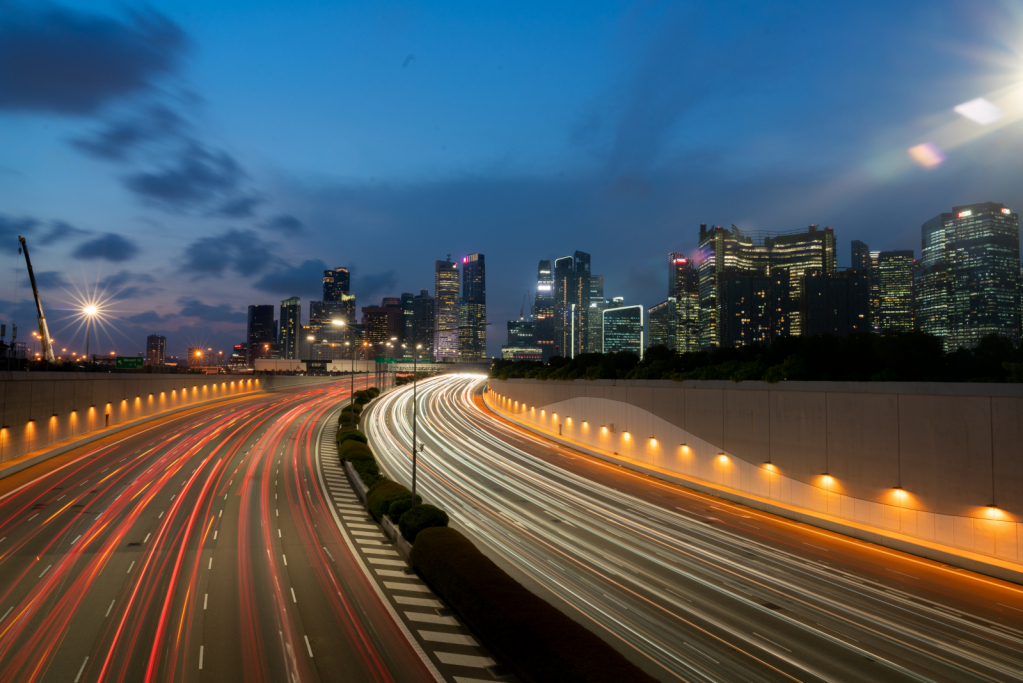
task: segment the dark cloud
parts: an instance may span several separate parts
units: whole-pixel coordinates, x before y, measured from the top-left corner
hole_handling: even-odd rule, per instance
[[[72,254],[75,258],[86,260],[93,260],[100,259],[115,262],[120,262],[132,259],[139,253],[139,249],[134,242],[116,233],[106,233],[99,237],[81,244]]]
[[[24,236],[31,233],[40,225],[40,221],[36,219],[28,217],[16,218],[12,216],[4,214],[0,214],[0,250],[8,252],[16,252],[20,246],[17,240],[18,236]]]
[[[39,238],[40,243],[46,245],[69,240],[90,235],[92,231],[76,227],[64,221],[51,221],[47,230]]]
[[[230,230],[215,236],[200,238],[187,247],[184,254],[184,261],[180,270],[185,273],[193,274],[196,278],[211,276],[221,277],[228,269],[244,276],[255,275],[279,263],[280,259],[274,255],[274,246],[261,238],[254,230]]]
[[[247,322],[247,313],[234,311],[230,305],[222,304],[214,306],[208,305],[194,299],[182,299],[178,301],[183,307],[178,315],[185,317],[194,317],[207,322],[218,322],[241,323]]]
[[[127,317],[123,319],[128,322],[138,324],[146,324],[163,322],[168,318],[173,316],[162,316],[151,310],[146,312]]]
[[[78,150],[91,156],[110,161],[126,161],[131,154],[144,145],[175,138],[181,135],[184,128],[184,121],[181,116],[165,105],[157,104],[145,108],[138,114],[132,117],[104,123],[102,128],[88,135],[72,139],[70,143]]]
[[[269,230],[280,232],[289,235],[293,235],[302,232],[304,228],[303,223],[292,215],[283,214],[275,217],[266,223],[263,227]]]
[[[205,208],[214,203],[219,206],[236,199],[241,192],[240,184],[246,177],[245,172],[233,157],[221,150],[212,149],[193,141],[184,146],[171,163],[158,170],[133,173],[125,177],[125,186],[140,197],[146,203],[174,213]]]
[[[254,283],[254,288],[280,297],[298,296],[318,300],[322,297],[322,285],[323,271],[329,268],[321,259],[303,261],[300,265],[295,266],[287,265],[279,268],[263,277]]]
[[[408,54],[403,61],[401,67],[403,69],[407,68],[412,61],[415,60],[415,55],[411,54]]]
[[[352,289],[362,296],[363,305],[375,305],[373,298],[378,294],[380,299],[384,296],[396,296],[395,289],[397,285],[397,278],[394,269],[383,272],[363,276],[355,274],[352,279]]]
[[[250,195],[229,200],[213,211],[211,215],[232,218],[240,218],[251,217],[254,213],[257,206],[262,203],[262,199],[256,196]]]
[[[110,298],[116,300],[133,300],[163,292],[163,288],[154,286],[157,280],[147,273],[134,273],[126,270],[122,270],[117,273],[100,280],[97,286],[98,290]]]
[[[34,273],[37,284],[40,289],[60,288],[65,289],[69,288],[70,284],[62,271],[38,271]]]
[[[169,19],[153,11],[129,11],[125,19],[121,20],[44,3],[34,6],[13,2],[2,2],[0,6],[0,109],[42,111],[79,115],[91,114],[110,101],[150,88],[157,79],[174,71],[187,42],[184,32]]]

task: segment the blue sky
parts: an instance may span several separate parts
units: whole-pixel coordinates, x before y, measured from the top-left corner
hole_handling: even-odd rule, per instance
[[[0,3],[0,322],[18,321],[23,339],[35,322],[14,249],[17,234],[27,234],[57,343],[84,351],[83,333],[64,318],[77,290],[105,289],[116,317],[99,343],[126,354],[139,351],[149,331],[165,333],[172,353],[194,342],[225,349],[242,340],[245,306],[301,295],[305,316],[324,267],[349,266],[359,305],[433,286],[433,260],[480,251],[488,258],[489,352],[499,354],[506,319],[517,318],[523,295],[534,285],[537,261],[581,250],[591,253],[594,272],[605,276],[605,294],[652,306],[665,297],[667,251],[694,251],[700,222],[779,231],[830,224],[839,238],[839,265],[848,265],[849,241],[860,238],[876,249],[919,248],[919,224],[954,205],[988,200],[1020,205],[1023,147],[1017,91],[1023,80],[1023,15],[1015,4],[918,2],[886,3],[511,3],[175,2],[127,5],[120,2]],[[952,107],[981,96],[1001,105],[1005,117],[984,127],[955,113]],[[941,149],[946,160],[928,169],[913,161],[907,150],[927,141]]]

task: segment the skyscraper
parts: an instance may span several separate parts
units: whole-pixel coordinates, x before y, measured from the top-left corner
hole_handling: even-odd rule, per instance
[[[864,272],[870,269],[871,261],[869,246],[865,243],[859,240],[853,240],[851,243],[851,264],[852,270],[859,272]]]
[[[249,305],[248,309],[246,343],[246,364],[251,367],[257,358],[264,358],[269,356],[270,346],[277,346],[277,326],[274,316],[274,307],[270,305]]]
[[[400,299],[391,297],[383,299],[382,306],[362,307],[363,323],[365,330],[365,358],[370,359],[376,356],[390,356],[401,355],[401,338],[404,332],[404,322]]]
[[[147,336],[147,346],[145,364],[153,366],[158,365],[163,365],[165,362],[165,357],[166,337],[155,334]]]
[[[876,274],[878,303],[877,308],[878,319],[874,324],[877,330],[914,330],[913,315],[913,282],[914,252],[910,250],[880,251],[877,259]]]
[[[856,332],[870,331],[869,314],[869,271],[848,269],[839,270],[834,276],[826,276],[821,269],[810,269],[804,272],[800,308],[804,323],[803,334],[807,336],[826,333],[841,337]]]
[[[788,328],[791,335],[802,335],[802,322],[799,307],[803,273],[809,268],[819,268],[827,276],[833,275],[836,269],[835,236],[831,228],[811,225],[805,230],[782,232],[757,231],[745,233],[733,225],[730,230],[717,225],[708,230],[705,223],[700,228],[699,285],[701,328],[701,347],[708,348],[725,344],[720,338],[722,288],[735,276],[774,277],[780,269],[788,274],[789,310]],[[739,300],[733,295],[732,304]]]
[[[401,340],[404,345],[404,350],[401,355],[405,358],[413,358],[413,351],[411,342],[413,338],[414,316],[414,295],[411,293],[401,293],[402,325],[403,332]]]
[[[698,274],[695,263],[681,252],[670,252],[668,260],[669,269],[668,288],[668,298],[674,297],[683,292],[698,291],[699,283]]]
[[[642,358],[644,351],[644,310],[641,304],[610,309],[603,311],[604,344],[603,353],[631,352]]]
[[[603,291],[603,276],[593,275],[590,279],[590,295],[588,320],[592,323],[588,325],[586,351],[588,353],[601,353],[603,348],[603,336],[602,313],[606,306]]]
[[[299,339],[301,332],[301,306],[299,297],[292,297],[281,302],[280,315],[280,343],[282,358],[287,359],[298,359],[299,345]]]
[[[459,275],[457,267],[448,254],[448,260],[435,262],[435,318],[434,353],[437,361],[456,360],[458,353],[459,295]]]
[[[986,202],[954,207],[952,212],[940,214],[922,225],[922,264],[915,274],[914,309],[921,314],[919,329],[945,338],[950,352],[962,348],[974,348],[985,335],[994,334],[1005,337],[1018,344],[1020,337],[1020,318],[1019,215],[1000,203]]]
[[[554,283],[550,260],[539,261],[533,318],[536,325],[536,345],[542,349],[542,358],[545,363],[554,354],[555,342],[554,313]]]
[[[676,336],[677,322],[676,318],[677,312],[676,299],[673,297],[654,306],[647,311],[648,336],[646,345],[648,348],[662,345],[674,351],[677,345]]]
[[[477,361],[486,357],[486,289],[485,260],[483,254],[470,254],[462,259],[463,269],[462,296],[459,301],[460,309],[458,339],[459,359],[466,361]]]
[[[587,324],[590,295],[590,255],[577,250],[573,255],[557,259],[554,264],[555,306],[555,339],[556,353],[567,358],[573,358],[585,350],[587,341]]]
[[[332,317],[344,312],[343,319],[350,324],[356,322],[356,303],[354,294],[350,294],[350,274],[347,268],[339,267],[332,270],[325,270],[323,277],[323,302],[332,304],[330,308]]]
[[[413,322],[411,336],[411,343],[406,342],[408,346],[414,348],[417,344],[423,347],[417,352],[420,360],[434,358],[435,299],[429,295],[428,290],[424,289],[414,298],[413,305]]]
[[[506,360],[542,360],[542,352],[536,344],[536,325],[534,321],[517,320],[519,321],[507,321],[507,343],[502,348],[502,358]]]

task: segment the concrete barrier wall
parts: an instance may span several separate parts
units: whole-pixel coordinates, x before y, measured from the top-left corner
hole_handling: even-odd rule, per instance
[[[264,390],[264,378],[223,375],[188,375],[7,372],[0,375],[0,463],[57,442],[81,436],[88,432],[166,410],[183,407],[212,399],[240,396]]]
[[[806,383],[626,381],[588,381],[490,380],[487,398],[491,406],[540,431],[570,439],[594,450],[669,473],[675,473],[806,510],[1014,562],[1023,561],[1023,387],[1016,385],[909,383]]]

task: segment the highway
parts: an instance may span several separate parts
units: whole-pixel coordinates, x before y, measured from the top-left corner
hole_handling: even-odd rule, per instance
[[[644,669],[662,681],[1023,681],[1023,587],[817,529],[639,474],[555,444],[508,423],[486,410],[480,396],[484,378],[448,375],[418,383],[419,486],[425,499],[446,509],[455,523],[487,546],[491,555],[542,595],[602,636]],[[405,387],[382,397],[365,417],[364,426],[385,469],[406,484],[410,478],[412,390]]]
[[[155,422],[82,448],[62,466],[42,464],[0,485],[0,683],[40,681],[232,681],[257,682],[373,681],[431,681],[436,679],[361,570],[332,516],[314,472],[314,449],[322,422],[349,396],[347,380],[234,400]]]

